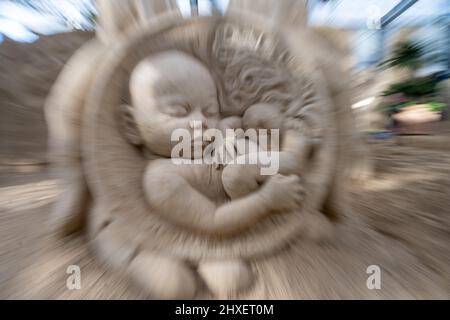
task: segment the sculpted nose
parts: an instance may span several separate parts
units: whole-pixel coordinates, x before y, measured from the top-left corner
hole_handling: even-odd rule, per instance
[[[193,120],[189,122],[189,127],[192,129],[208,129],[208,125],[205,120]]]
[[[204,129],[202,130],[208,129],[208,125],[207,120],[203,115],[202,113],[198,113],[194,114],[190,122],[190,128],[193,129]]]

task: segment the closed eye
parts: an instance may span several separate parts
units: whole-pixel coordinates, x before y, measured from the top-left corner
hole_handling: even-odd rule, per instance
[[[172,116],[179,117],[183,117],[188,115],[189,113],[189,108],[183,105],[179,104],[173,104],[175,105],[170,105],[165,108],[165,113],[166,113]]]
[[[214,107],[210,107],[204,110],[203,111],[204,116],[209,117],[214,117],[219,115],[218,108],[217,106],[212,106]]]

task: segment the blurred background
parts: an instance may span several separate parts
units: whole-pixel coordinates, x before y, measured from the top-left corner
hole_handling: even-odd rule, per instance
[[[373,228],[385,234],[399,238],[426,265],[444,280],[448,275],[448,255],[450,196],[450,125],[449,117],[450,95],[450,0],[307,0],[306,23],[313,28],[329,28],[339,30],[339,40],[348,50],[350,78],[341,80],[348,83],[351,89],[352,108],[356,126],[371,154],[364,182],[354,187],[354,207]],[[67,297],[65,290],[53,291],[37,286],[21,291],[17,289],[17,283],[39,283],[39,279],[19,270],[25,269],[32,245],[42,235],[39,226],[44,224],[50,205],[58,194],[55,180],[47,170],[46,140],[47,133],[43,110],[44,101],[53,83],[64,65],[76,50],[94,36],[97,25],[96,0],[0,0],[0,297]],[[176,0],[177,5],[184,16],[223,13],[233,4],[233,0]],[[75,243],[61,245],[58,252],[69,262],[75,254],[80,260],[87,259],[87,253]],[[97,266],[90,270],[93,279],[103,277]],[[43,262],[47,271],[53,268]]]
[[[340,39],[348,48],[352,78],[348,80],[352,88],[352,107],[357,118],[358,129],[376,138],[388,137],[392,133],[406,135],[444,134],[449,131],[448,118],[450,63],[450,2],[446,0],[366,0],[362,1],[340,0],[308,0],[307,5],[307,25],[314,27],[326,27],[338,29],[341,35]],[[61,68],[74,51],[95,34],[97,13],[95,0],[0,0],[0,64],[1,134],[8,137],[0,146],[1,162],[8,162],[10,158],[17,158],[16,149],[21,148],[21,155],[42,159],[41,151],[46,139],[42,113],[42,103],[52,83]],[[216,10],[222,13],[226,11],[230,0],[176,0],[177,5],[184,16],[193,14],[210,15]],[[26,110],[26,114],[17,117],[17,113]],[[16,135],[19,127],[21,135]]]

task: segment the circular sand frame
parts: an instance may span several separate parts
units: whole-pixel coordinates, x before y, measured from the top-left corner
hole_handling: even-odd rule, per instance
[[[131,71],[145,57],[166,50],[179,50],[191,55],[205,63],[217,81],[221,106],[223,115],[241,115],[252,101],[236,103],[230,96],[222,75],[227,68],[226,62],[220,60],[215,45],[223,43],[223,37],[229,37],[228,31],[231,26],[250,39],[262,39],[253,54],[262,56],[263,60],[276,64],[276,68],[287,68],[298,80],[298,91],[302,92],[306,85],[314,90],[316,104],[322,109],[313,111],[320,115],[321,138],[305,178],[307,193],[304,210],[321,211],[326,208],[334,185],[338,159],[338,127],[334,118],[335,108],[326,91],[325,80],[316,72],[313,80],[307,70],[311,70],[309,59],[307,69],[301,55],[292,51],[282,34],[268,28],[261,21],[231,15],[224,17],[201,17],[182,21],[177,17],[166,17],[134,34],[111,50],[98,67],[97,75],[89,95],[83,117],[82,128],[81,157],[89,189],[94,200],[94,208],[91,212],[92,219],[103,219],[103,227],[113,232],[123,242],[139,248],[156,251],[192,261],[207,259],[235,257],[253,259],[263,256],[280,249],[301,237],[304,226],[303,212],[277,214],[267,217],[247,230],[235,235],[223,237],[202,234],[175,225],[156,212],[151,211],[144,197],[142,182],[144,170],[147,162],[137,148],[126,141],[119,125],[119,105],[129,102],[128,84]],[[247,45],[234,41],[235,46]]]

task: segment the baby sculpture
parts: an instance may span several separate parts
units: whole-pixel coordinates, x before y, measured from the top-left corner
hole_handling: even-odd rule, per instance
[[[331,180],[330,168],[317,161],[317,154],[326,154],[332,161],[334,149],[324,148],[330,135],[321,128],[330,126],[327,116],[330,112],[327,96],[316,93],[314,85],[291,75],[284,47],[271,42],[267,32],[255,37],[256,42],[226,41],[222,37],[230,37],[228,26],[241,24],[215,17],[169,22],[156,30],[142,31],[107,55],[100,66],[99,76],[93,80],[81,121],[81,159],[83,171],[93,204],[85,222],[96,256],[108,266],[126,272],[132,280],[154,298],[191,298],[208,295],[224,298],[238,296],[262,281],[255,266],[255,262],[295,241],[300,236],[307,236],[332,226],[321,210],[325,192],[316,191]],[[237,135],[234,141],[237,153],[232,162],[216,163],[196,162],[216,141],[205,133],[213,129],[223,133],[227,129],[266,129],[269,135],[252,137]],[[279,170],[271,175],[262,175],[262,162],[240,163],[243,158],[260,159],[258,155],[238,148],[241,141],[255,144],[259,153],[268,152],[270,161],[279,160]],[[193,152],[180,152],[177,156],[193,163],[176,163],[172,153],[178,141],[173,139],[173,131],[182,129],[189,133]],[[265,146],[261,141],[269,139],[271,130],[279,130],[279,149]],[[239,32],[247,36],[256,30],[252,26]],[[75,210],[62,213],[74,220]],[[196,134],[199,123],[206,135]]]
[[[302,190],[298,176],[287,176],[277,175],[270,178],[261,188],[246,196],[234,201],[228,201],[222,182],[222,170],[211,164],[175,164],[171,158],[173,143],[171,139],[172,133],[178,129],[191,130],[194,138],[192,123],[197,120],[202,123],[205,129],[219,127],[219,108],[214,81],[207,68],[193,58],[181,52],[167,51],[141,61],[131,74],[130,89],[133,106],[124,106],[125,117],[128,121],[135,119],[136,127],[130,121],[127,127],[129,140],[136,144],[142,143],[147,151],[153,156],[148,165],[143,180],[144,193],[151,209],[174,223],[197,232],[209,233],[220,235],[236,232],[251,226],[258,218],[271,212],[280,212],[299,209],[301,204]],[[210,268],[222,270],[220,276],[227,287],[218,289],[218,294],[227,294],[247,286],[251,280],[250,273],[244,262],[238,260],[218,261],[200,264],[200,270],[207,276]],[[173,283],[174,286],[183,288],[192,287],[193,279],[186,276],[189,272],[187,267],[174,259],[173,264],[179,264],[178,269],[184,268],[184,277],[178,277],[183,283]],[[154,292],[152,286],[166,270],[162,268],[155,273],[152,267],[152,273],[148,275],[146,285]],[[228,274],[231,267],[232,273],[240,273],[239,278],[234,279]],[[238,181],[227,184],[229,188]],[[204,142],[192,140],[192,144]]]

